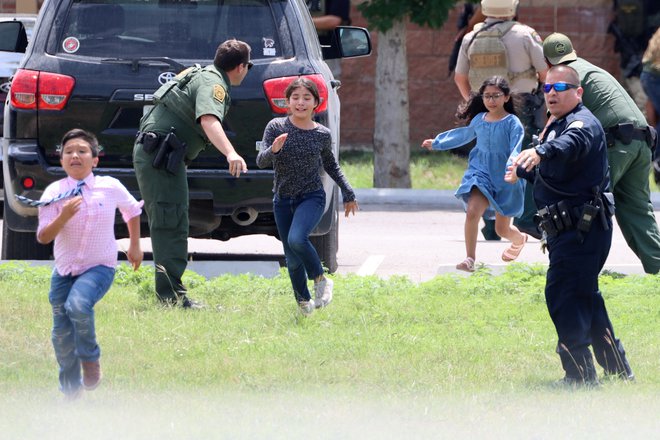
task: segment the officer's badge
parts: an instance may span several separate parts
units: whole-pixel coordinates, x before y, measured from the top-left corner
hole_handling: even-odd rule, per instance
[[[556,134],[555,130],[551,130],[548,134],[545,140],[546,141],[550,141],[556,138]]]
[[[218,100],[219,102],[224,103],[225,98],[226,96],[226,92],[224,88],[220,85],[216,84],[215,86],[214,84],[213,95],[214,99]]]

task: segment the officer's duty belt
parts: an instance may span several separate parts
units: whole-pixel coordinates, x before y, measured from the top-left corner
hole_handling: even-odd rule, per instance
[[[557,203],[541,208],[534,217],[534,219],[540,230],[544,232],[547,236],[552,237],[564,232],[577,229],[582,233],[587,233],[591,228],[592,223],[597,220],[601,221],[604,229],[608,230],[609,226],[608,218],[614,214],[614,202],[610,192],[598,197],[599,202],[596,206],[592,203],[587,203],[577,206],[570,206],[568,202],[564,200]]]

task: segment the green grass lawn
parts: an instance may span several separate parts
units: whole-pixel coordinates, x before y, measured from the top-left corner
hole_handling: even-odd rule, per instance
[[[423,189],[454,190],[459,186],[467,164],[466,159],[446,151],[437,151],[431,152],[420,149],[418,145],[411,145],[410,173],[413,189]],[[373,152],[357,151],[347,151],[340,154],[340,162],[342,169],[353,187],[358,188],[373,188]],[[651,174],[650,181],[650,189],[654,192],[660,191]]]
[[[86,394],[74,407],[98,423],[88,430],[97,438],[306,438],[306,426],[325,427],[328,434],[317,438],[399,438],[407,433],[414,438],[431,438],[443,427],[460,438],[466,432],[485,438],[509,438],[513,428],[522,429],[521,420],[550,427],[558,420],[574,420],[571,406],[604,418],[607,435],[622,429],[622,417],[643,434],[660,409],[660,370],[657,363],[660,356],[660,276],[622,276],[607,273],[601,277],[601,286],[618,336],[623,340],[638,379],[635,384],[607,379],[599,390],[557,390],[550,385],[563,374],[555,350],[556,336],[544,303],[544,267],[515,263],[501,276],[479,271],[472,276],[444,275],[418,285],[401,276],[385,280],[374,277],[335,276],[335,301],[306,319],[298,313],[285,271],[273,279],[249,276],[225,276],[209,280],[188,271],[185,277],[191,296],[209,305],[204,311],[190,311],[159,307],[153,296],[152,268],[144,267],[134,274],[121,264],[114,286],[96,308],[97,336],[102,349],[103,383],[98,390]],[[3,264],[0,268],[0,403],[0,431],[13,434],[4,438],[68,438],[64,422],[78,423],[77,415],[62,406],[57,387],[57,368],[50,341],[51,313],[47,298],[50,269]],[[363,426],[363,415],[381,423],[352,431],[345,424]],[[184,421],[188,414],[200,419],[195,431]],[[558,438],[523,431],[518,438]],[[411,426],[393,423],[403,417]],[[503,430],[499,435],[490,431],[494,425]],[[577,427],[567,421],[560,429]],[[508,425],[502,417],[517,421]]]
[[[467,163],[466,159],[447,152],[430,152],[420,149],[418,145],[416,150],[411,148],[410,175],[411,173],[412,189],[430,189],[453,190],[457,188],[464,173]],[[361,151],[347,151],[340,154],[340,162],[342,169],[353,187],[358,188],[373,188],[373,153]]]
[[[378,387],[398,393],[432,393],[487,389],[501,391],[539,389],[562,374],[553,351],[556,337],[545,307],[543,294],[544,276],[542,267],[514,264],[504,275],[492,276],[485,272],[467,278],[448,274],[417,285],[405,278],[380,279],[373,277],[335,276],[336,300],[328,307],[305,319],[298,314],[285,272],[274,279],[245,276],[225,276],[208,281],[192,272],[186,273],[192,296],[207,303],[210,307],[198,313],[159,307],[152,296],[151,269],[147,266],[134,275],[122,268],[111,291],[97,306],[97,330],[110,387],[137,389],[167,389],[173,386],[198,387],[210,385],[239,390],[272,390],[309,387],[310,380],[317,386],[361,390]],[[0,274],[0,290],[7,293],[0,295],[0,392],[55,385],[54,364],[49,336],[51,320],[47,296],[49,275],[47,269],[17,269],[4,265]],[[660,276],[618,278],[608,275],[601,280],[615,326],[631,355],[631,362],[641,379],[639,388],[660,386],[657,360],[660,356],[660,336],[657,323],[660,306]]]

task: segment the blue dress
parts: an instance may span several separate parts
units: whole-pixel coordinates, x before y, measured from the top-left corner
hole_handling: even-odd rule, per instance
[[[504,181],[504,177],[507,167],[520,152],[524,135],[524,129],[520,121],[515,115],[509,114],[500,120],[495,122],[485,121],[486,112],[477,114],[468,126],[454,129],[439,134],[434,140],[432,146],[433,150],[448,150],[466,145],[476,138],[476,146],[470,151],[467,168],[460,185],[455,194],[457,198],[461,199],[466,207],[472,187],[477,187],[482,194],[489,200],[490,204],[484,215],[490,218],[494,218],[495,212],[508,217],[517,217],[523,214],[525,181],[521,179],[515,184],[511,184]]]

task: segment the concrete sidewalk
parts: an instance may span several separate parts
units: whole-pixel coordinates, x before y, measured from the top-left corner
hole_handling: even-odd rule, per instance
[[[356,196],[359,204],[363,205],[402,206],[415,206],[441,210],[463,210],[463,205],[454,195],[454,190],[439,190],[405,189],[379,188],[381,189],[355,189]],[[660,210],[660,193],[651,193],[651,201],[655,211]]]

